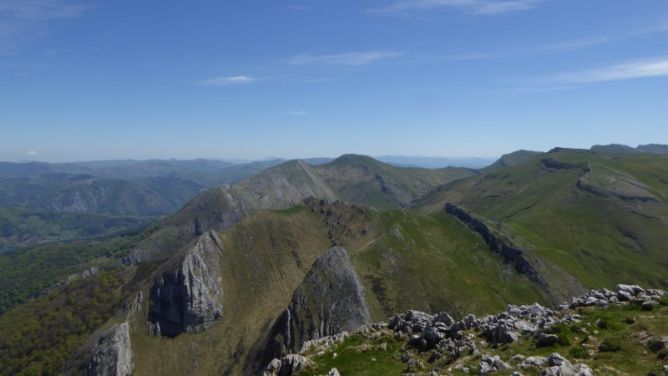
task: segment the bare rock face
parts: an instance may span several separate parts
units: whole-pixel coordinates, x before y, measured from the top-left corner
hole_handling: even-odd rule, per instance
[[[307,341],[355,329],[371,322],[369,310],[364,289],[345,249],[341,247],[334,247],[329,250],[315,262],[299,287],[295,290],[290,304],[274,324],[258,355],[258,366],[265,366],[272,358],[279,358],[288,353],[300,351],[303,344]]]
[[[163,273],[162,277],[156,282],[151,290],[150,299],[150,310],[148,319],[152,324],[153,334],[172,337],[184,332],[199,332],[204,330],[216,320],[221,319],[223,315],[223,298],[222,279],[220,272],[220,256],[223,250],[222,242],[214,231],[208,231],[199,238],[194,246],[187,250],[177,269],[171,272]]]
[[[132,354],[128,321],[114,326],[102,334],[98,340],[93,351],[93,355],[86,366],[85,373],[88,376],[124,376],[132,374]]]

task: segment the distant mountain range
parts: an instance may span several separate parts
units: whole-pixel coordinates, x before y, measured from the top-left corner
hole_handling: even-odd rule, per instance
[[[271,160],[241,164],[210,160],[151,160],[145,161],[119,160],[54,164],[38,162],[14,163],[0,161],[0,237],[0,252],[45,242],[89,238],[130,229],[176,211],[188,201],[207,188],[236,182],[283,161]],[[98,225],[85,226],[85,232],[80,228],[83,218]]]
[[[668,154],[668,145],[658,144],[653,144],[639,145],[635,148],[627,145],[621,144],[611,144],[607,145],[595,145],[591,147],[592,151],[600,152],[615,153],[638,153],[661,154]]]

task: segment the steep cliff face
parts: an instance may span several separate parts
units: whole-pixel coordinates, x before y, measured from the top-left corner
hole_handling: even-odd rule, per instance
[[[564,272],[560,273],[561,284],[560,288],[553,286],[545,276],[554,273],[543,261],[526,250],[516,246],[493,231],[482,221],[458,206],[450,203],[446,203],[445,208],[446,212],[452,215],[482,237],[491,251],[502,257],[505,262],[512,265],[517,272],[525,276],[539,287],[547,299],[552,303],[556,304],[569,294],[573,295],[586,290],[576,279]],[[556,269],[553,265],[551,269]]]
[[[333,247],[315,262],[301,284],[294,292],[290,304],[275,322],[268,336],[262,345],[255,362],[257,366],[263,367],[271,360],[291,352],[299,351],[306,341],[354,329],[370,322],[370,314],[365,292],[346,250],[341,247]]]
[[[124,376],[132,374],[132,353],[128,321],[115,325],[101,335],[98,340],[93,350],[93,354],[85,368],[85,375],[90,376]]]
[[[201,236],[194,245],[184,255],[176,270],[162,274],[161,278],[154,284],[150,294],[150,311],[148,317],[153,333],[157,335],[172,337],[184,332],[196,332],[203,331],[216,320],[221,319],[223,315],[223,308],[222,299],[223,295],[222,280],[220,273],[220,257],[223,250],[222,242],[214,231],[209,231]]]
[[[492,232],[487,225],[463,209],[451,203],[447,203],[445,207],[446,211],[457,218],[475,232],[481,235],[492,251],[499,254],[505,261],[512,264],[518,273],[525,275],[534,282],[543,285],[545,284],[535,267],[528,259],[525,251],[517,247],[512,246]]]

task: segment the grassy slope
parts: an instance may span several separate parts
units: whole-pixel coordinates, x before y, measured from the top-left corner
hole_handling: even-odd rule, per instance
[[[566,270],[589,287],[609,287],[619,282],[631,282],[660,287],[668,286],[665,272],[668,268],[668,253],[664,252],[668,240],[668,207],[665,203],[668,196],[668,160],[665,156],[631,155],[620,158],[615,155],[566,150],[560,150],[537,156],[514,167],[492,169],[482,176],[455,182],[421,201],[418,205],[422,213],[439,212],[445,202],[455,202],[476,213],[495,222],[499,228],[517,243]],[[603,197],[577,188],[577,182],[584,172],[580,168],[553,170],[542,168],[540,161],[546,157],[573,164],[588,164],[591,170],[597,173],[611,169],[643,184],[660,201],[644,203],[613,197]]]
[[[386,212],[382,217],[379,226],[380,237],[366,249],[358,254],[355,259],[368,290],[373,292],[377,300],[376,317],[383,318],[395,313],[409,309],[420,309],[428,311],[447,311],[457,315],[472,312],[480,313],[502,308],[509,302],[524,302],[542,299],[528,280],[517,275],[512,268],[502,264],[486,247],[480,238],[472,234],[459,222],[442,213],[421,217],[407,211]],[[471,299],[472,294],[477,298]]]
[[[496,347],[486,346],[478,341],[478,346],[482,354],[499,355],[503,361],[508,362],[513,355],[520,354],[527,356],[546,356],[554,352],[558,352],[574,363],[584,363],[590,366],[595,374],[616,375],[645,375],[652,371],[660,373],[668,353],[667,349],[657,353],[649,350],[647,344],[642,342],[649,337],[659,337],[668,335],[668,301],[664,298],[663,304],[650,312],[631,306],[620,306],[607,309],[593,308],[582,308],[576,312],[582,315],[581,323],[563,324],[553,329],[560,338],[559,344],[549,347],[537,347],[534,338],[523,337],[515,343]],[[342,375],[401,375],[406,368],[406,364],[400,361],[401,355],[407,352],[414,358],[421,360],[426,365],[421,374],[426,374],[434,366],[428,362],[430,352],[420,354],[396,339],[391,333],[373,340],[360,335],[354,335],[321,356],[312,355],[311,359],[315,361],[315,366],[297,374],[303,376],[326,374],[332,367],[336,367]],[[480,358],[470,356],[460,359],[455,363],[469,368],[472,374],[477,374]],[[599,345],[604,342],[617,345],[618,349],[614,351],[599,351]],[[523,375],[538,376],[536,369],[521,369]],[[466,375],[462,371],[454,369],[454,363],[448,366],[452,375]],[[502,376],[511,375],[513,370],[494,373]],[[386,350],[380,347],[380,343],[386,343]]]

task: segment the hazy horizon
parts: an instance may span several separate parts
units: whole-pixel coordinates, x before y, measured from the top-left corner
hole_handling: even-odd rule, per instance
[[[14,160],[0,160],[0,162],[17,163],[51,163],[55,164],[109,162],[117,161],[121,162],[125,161],[130,162],[165,161],[192,161],[196,160],[211,161],[217,161],[238,164],[279,160],[305,160],[328,159],[335,159],[344,155],[354,154],[355,155],[364,155],[376,159],[400,158],[417,159],[450,160],[455,161],[459,160],[482,161],[492,161],[502,156],[481,157],[475,156],[453,157],[443,156],[407,155],[370,155],[352,152],[329,156],[323,155],[317,155],[292,158],[277,156],[269,156],[255,159],[251,159],[220,157],[221,158],[211,157],[175,158],[169,157],[147,158],[119,158],[83,160],[57,160],[53,161],[36,158],[32,159],[27,158]]]

